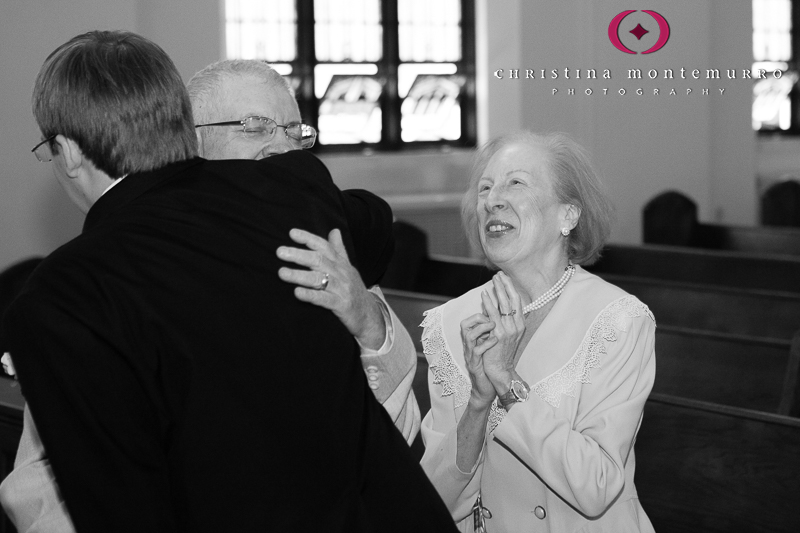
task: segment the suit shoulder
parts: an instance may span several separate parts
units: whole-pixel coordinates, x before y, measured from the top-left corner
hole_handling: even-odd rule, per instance
[[[295,175],[302,179],[309,180],[321,180],[332,183],[333,179],[328,169],[320,159],[310,152],[302,150],[294,150],[285,153],[273,156],[257,161],[256,165],[259,170],[265,172],[273,172],[277,170],[290,173]]]

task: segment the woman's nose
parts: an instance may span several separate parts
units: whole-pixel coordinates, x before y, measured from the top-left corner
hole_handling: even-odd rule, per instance
[[[492,211],[500,210],[504,209],[507,205],[507,203],[505,195],[505,191],[499,186],[493,186],[490,190],[486,202],[486,206],[487,210]]]

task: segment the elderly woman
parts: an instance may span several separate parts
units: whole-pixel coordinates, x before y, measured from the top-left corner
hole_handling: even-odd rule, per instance
[[[466,230],[483,251],[489,264],[501,269],[490,282],[425,313],[423,343],[430,370],[431,409],[421,425],[426,451],[421,463],[463,531],[514,532],[520,531],[595,532],[653,531],[639,503],[634,483],[634,441],[655,375],[654,318],[649,309],[636,298],[580,268],[596,260],[609,232],[610,207],[581,147],[563,135],[537,135],[525,132],[502,137],[486,145],[478,155],[461,211]]]

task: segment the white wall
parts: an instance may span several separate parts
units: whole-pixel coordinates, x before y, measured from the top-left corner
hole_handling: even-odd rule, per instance
[[[624,0],[563,0],[556,2],[516,0],[476,0],[478,16],[485,21],[479,29],[478,74],[482,139],[520,128],[567,131],[589,149],[619,208],[612,241],[635,243],[640,241],[641,209],[646,200],[666,189],[680,189],[698,202],[701,219],[740,224],[755,223],[755,143],[750,127],[750,83],[744,81],[706,80],[627,80],[627,68],[662,69],[750,68],[751,0],[651,0],[642,5]],[[221,55],[221,21],[219,0],[73,0],[69,3],[56,0],[4,0],[0,20],[0,179],[0,268],[32,254],[45,254],[80,232],[82,217],[56,185],[48,164],[37,163],[29,150],[40,137],[29,111],[30,90],[37,70],[48,53],[73,35],[91,29],[130,29],[158,42],[172,57],[185,79]],[[453,193],[462,192],[471,154],[456,150],[445,154],[335,155],[324,157],[340,185],[364,187],[388,196],[399,206],[412,194],[444,194],[452,208]],[[671,23],[671,37],[665,48],[651,55],[626,55],[611,47],[606,30],[612,17],[625,9],[656,9]],[[491,75],[497,68],[565,69],[611,69],[612,80],[500,80]],[[698,91],[707,86],[714,92],[718,86],[726,87],[725,96],[684,96],[686,87]],[[653,19],[642,13],[634,13],[652,33],[641,40],[656,39]],[[682,95],[652,97],[652,88],[668,89],[674,85]],[[628,96],[597,95],[603,87],[628,89]],[[578,92],[592,86],[596,96],[564,95],[571,86]],[[648,95],[629,94],[641,85]]]
[[[72,0],[65,2],[54,0],[3,0],[0,15],[0,134],[0,268],[28,256],[46,254],[79,233],[84,216],[70,202],[55,180],[50,164],[39,163],[30,150],[40,139],[40,133],[34,122],[30,109],[31,90],[39,68],[49,53],[55,48],[77,34],[94,29],[131,29],[135,27],[135,4],[124,0]]]
[[[753,179],[753,135],[749,127],[750,83],[743,80],[663,79],[664,69],[672,69],[677,77],[681,68],[700,69],[703,79],[706,68],[750,68],[750,0],[650,0],[645,7],[625,0],[563,0],[557,3],[533,2],[525,5],[521,19],[531,22],[522,40],[524,62],[532,68],[559,68],[562,72],[557,80],[492,80],[492,84],[517,83],[524,85],[524,126],[537,130],[563,130],[573,135],[591,152],[618,209],[612,241],[640,243],[642,205],[653,196],[666,189],[679,189],[697,201],[701,219],[712,219],[720,212],[725,223],[753,224],[755,207]],[[671,28],[670,40],[661,50],[649,55],[629,55],[616,50],[608,40],[608,24],[617,13],[640,7],[656,11],[667,19]],[[571,80],[563,78],[563,68],[609,70],[613,78],[606,80]],[[652,17],[640,12],[629,15],[624,21],[639,22],[652,32],[641,39],[654,44],[658,29]],[[628,68],[657,69],[658,79],[628,80]],[[633,37],[620,31],[622,42],[637,43]],[[674,96],[665,95],[673,86],[678,94]],[[575,88],[575,96],[565,95],[569,88]],[[594,90],[592,97],[583,93],[588,87]],[[703,87],[715,94],[701,95]],[[725,88],[725,95],[719,95],[717,87]],[[625,97],[618,94],[620,89],[626,89]],[[644,95],[634,94],[640,86]]]
[[[756,173],[756,146],[751,117],[752,95],[750,81],[727,85],[729,99],[712,99],[710,139],[710,194],[709,219],[729,224],[746,225],[758,224],[759,217],[758,200],[759,196],[754,177]],[[752,40],[740,37],[749,33],[752,22],[752,8],[750,0],[727,1],[716,0],[712,3],[711,20],[713,24],[711,56],[720,67],[731,65],[748,65],[752,56]]]

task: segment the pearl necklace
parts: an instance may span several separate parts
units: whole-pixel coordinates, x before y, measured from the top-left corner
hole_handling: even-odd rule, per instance
[[[523,315],[527,315],[531,312],[541,308],[551,301],[558,297],[563,291],[566,285],[573,275],[575,271],[575,266],[571,263],[565,268],[565,272],[557,282],[553,286],[534,301],[523,308]]]

